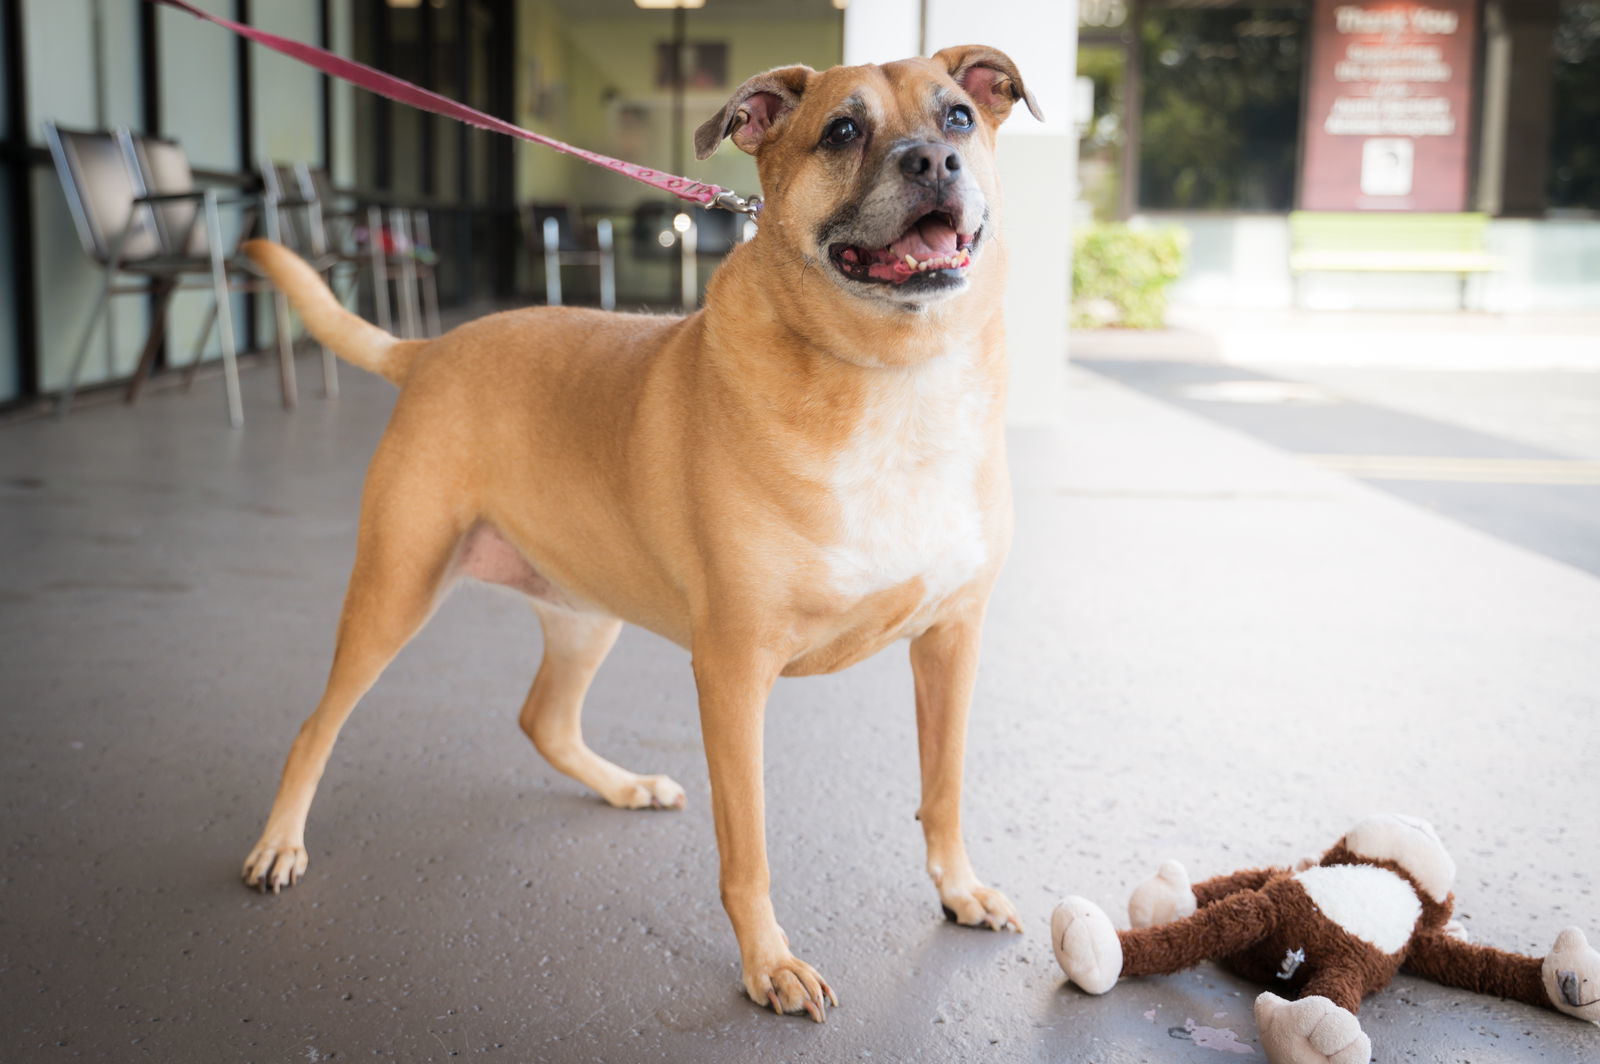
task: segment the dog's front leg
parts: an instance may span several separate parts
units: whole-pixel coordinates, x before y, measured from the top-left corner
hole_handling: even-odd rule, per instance
[[[927,843],[927,866],[947,915],[961,924],[1001,929],[1008,926],[1020,932],[1020,920],[1008,899],[998,891],[982,885],[971,868],[962,835],[960,807],[967,719],[977,670],[983,609],[976,605],[964,614],[939,623],[911,641],[921,775],[922,799],[918,814]]]
[[[712,807],[720,861],[720,894],[740,947],[744,987],[752,1000],[785,1013],[807,1012],[820,1023],[825,1017],[824,996],[836,1006],[837,1000],[829,986],[810,965],[791,954],[787,937],[777,923],[770,897],[770,877],[764,833],[763,752],[764,713],[767,697],[782,665],[758,650],[709,645],[707,640],[696,639],[694,665],[711,788]]]

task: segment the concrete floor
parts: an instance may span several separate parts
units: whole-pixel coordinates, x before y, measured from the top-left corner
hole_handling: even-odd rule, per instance
[[[539,648],[532,613],[510,596],[469,587],[456,593],[351,718],[311,815],[309,878],[279,898],[248,893],[237,881],[239,863],[260,829],[290,737],[319,692],[352,546],[361,477],[391,402],[388,385],[345,369],[343,399],[278,411],[267,371],[247,374],[248,426],[225,428],[219,385],[0,430],[0,810],[0,1061],[301,1061],[489,1059],[511,1061],[1210,1061],[1229,1057],[1186,1028],[1226,1028],[1258,1056],[1249,987],[1211,966],[1089,997],[1063,987],[1045,930],[1054,900],[1075,891],[1116,909],[1162,858],[1179,857],[1197,877],[1319,851],[1365,812],[1390,809],[1430,817],[1461,864],[1457,908],[1478,940],[1541,954],[1565,923],[1599,932],[1600,580],[1394,499],[1100,378],[1075,373],[1067,431],[1014,433],[1017,545],[992,610],[968,760],[967,831],[979,872],[1011,894],[1028,924],[1020,938],[948,926],[921,869],[909,668],[894,652],[835,677],[781,682],[769,711],[769,824],[777,910],[798,951],[828,976],[844,1002],[824,1026],[765,1014],[739,996],[735,945],[717,901],[714,846],[687,653],[631,629],[599,676],[586,718],[592,745],[631,768],[672,773],[690,792],[682,814],[616,812],[543,764],[514,724]],[[1562,1016],[1401,978],[1362,1010],[1379,1061],[1595,1061],[1600,1031]]]

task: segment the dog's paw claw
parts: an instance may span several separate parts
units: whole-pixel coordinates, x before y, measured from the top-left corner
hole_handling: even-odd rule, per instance
[[[632,809],[681,810],[686,806],[686,794],[681,786],[665,775],[638,776],[614,794],[604,796],[608,803],[619,808]]]
[[[261,840],[245,860],[242,870],[242,877],[246,886],[254,887],[263,893],[278,893],[285,887],[296,885],[308,866],[308,856],[302,844]]]
[[[947,920],[966,926],[984,928],[997,931],[1008,929],[1020,933],[1022,929],[1020,919],[1012,904],[1003,893],[992,888],[975,885],[964,889],[941,889],[941,905]]]
[[[770,963],[746,966],[744,980],[746,992],[752,1000],[780,1014],[805,1014],[818,1023],[825,1022],[828,1004],[838,1007],[838,1000],[830,986],[810,965],[790,955]]]

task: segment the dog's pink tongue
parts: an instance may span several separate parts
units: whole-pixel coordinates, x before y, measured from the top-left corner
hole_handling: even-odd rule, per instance
[[[941,218],[930,215],[913,226],[900,238],[889,246],[896,259],[903,260],[907,254],[920,261],[952,255],[957,251],[958,238],[955,229]]]

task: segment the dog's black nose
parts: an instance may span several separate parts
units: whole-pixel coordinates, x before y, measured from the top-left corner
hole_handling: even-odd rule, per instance
[[[904,149],[899,159],[899,167],[906,178],[916,183],[933,186],[952,179],[960,170],[962,165],[960,154],[947,144],[931,142],[911,145]]]

